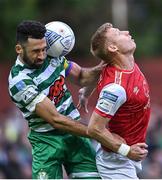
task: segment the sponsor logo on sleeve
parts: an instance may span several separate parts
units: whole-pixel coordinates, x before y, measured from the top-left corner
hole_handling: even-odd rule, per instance
[[[29,87],[26,89],[22,95],[22,98],[23,102],[28,104],[30,102],[36,97],[38,93],[35,88],[31,86],[32,87]]]
[[[118,96],[106,91],[104,91],[102,97],[104,99],[106,99],[113,102],[116,102],[118,98]]]
[[[111,114],[112,111],[113,113],[113,109],[117,101],[118,98],[119,97],[109,92],[104,91],[100,97],[97,103],[97,104],[96,108],[103,112],[107,114]]]
[[[18,81],[20,82],[16,83],[15,87],[16,85],[16,87],[19,91],[23,90],[26,86],[25,82],[23,81]]]

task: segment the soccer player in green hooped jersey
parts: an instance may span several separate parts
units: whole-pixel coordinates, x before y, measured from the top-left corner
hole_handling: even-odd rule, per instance
[[[15,64],[10,71],[9,80],[9,92],[13,101],[21,111],[24,117],[28,122],[30,129],[28,137],[32,147],[32,154],[33,158],[32,167],[32,178],[37,179],[63,179],[62,165],[64,165],[66,172],[70,178],[99,178],[99,176],[96,168],[95,157],[95,153],[91,146],[87,133],[87,127],[79,122],[80,115],[73,103],[72,97],[65,84],[65,78],[66,76],[81,86],[85,86],[96,82],[100,73],[101,68],[98,66],[90,68],[82,68],[78,65],[76,63],[67,61],[65,57],[57,58],[51,58],[46,55],[46,43],[45,34],[46,30],[44,25],[39,22],[26,20],[20,23],[17,28],[16,41],[16,47],[17,59]]]

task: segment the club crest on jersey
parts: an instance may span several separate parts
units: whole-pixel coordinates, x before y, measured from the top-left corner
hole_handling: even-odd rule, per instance
[[[64,76],[60,75],[60,77],[56,80],[55,80],[54,84],[50,87],[48,97],[52,102],[54,100],[56,106],[59,102],[60,102],[65,93],[64,84],[65,84],[65,80]]]
[[[139,91],[139,89],[136,85],[133,90],[133,94],[134,93],[137,95]]]
[[[47,180],[48,178],[48,176],[46,172],[44,171],[40,171],[38,174],[38,179],[43,180]]]

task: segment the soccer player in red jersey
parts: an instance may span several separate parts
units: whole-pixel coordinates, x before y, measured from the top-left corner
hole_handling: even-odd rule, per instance
[[[101,177],[105,179],[137,179],[137,172],[142,169],[141,162],[146,156],[148,152],[147,149],[147,144],[145,144],[146,132],[150,115],[150,105],[149,88],[146,79],[135,62],[133,54],[137,46],[128,31],[121,31],[117,28],[114,28],[111,23],[106,23],[99,27],[92,37],[91,42],[91,51],[94,56],[103,60],[107,63],[107,67],[103,68],[97,88],[98,94],[98,98],[96,106],[93,112],[89,123],[88,130],[89,135],[101,144],[97,150],[96,163]]]

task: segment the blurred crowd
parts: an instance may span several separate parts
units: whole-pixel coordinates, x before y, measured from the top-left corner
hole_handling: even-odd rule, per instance
[[[23,118],[21,114],[16,107],[12,107],[14,108],[7,111],[9,112],[5,112],[3,113],[5,114],[0,116],[0,164],[0,179],[30,179],[31,177],[31,164],[32,160],[31,155],[31,147],[28,141],[27,137],[28,129],[26,121]]]
[[[161,106],[155,105],[157,104],[152,104],[151,118],[150,121],[148,129],[147,138],[148,149],[149,151],[148,155],[145,161],[143,161],[143,172],[140,174],[141,178],[148,179],[162,179],[162,139],[162,115]]]
[[[29,143],[27,138],[28,130],[27,122],[23,118],[21,114],[18,109],[13,107],[14,108],[7,111],[9,112],[4,112],[0,117],[0,175],[0,179],[31,179],[31,164],[32,160],[31,155],[31,147]],[[161,107],[156,105],[152,105],[151,119],[149,125],[147,137],[147,143],[149,146],[149,153],[146,159],[143,163],[143,172],[139,174],[141,179],[158,179],[162,178],[162,120],[162,114]],[[66,174],[65,177],[66,179]]]

